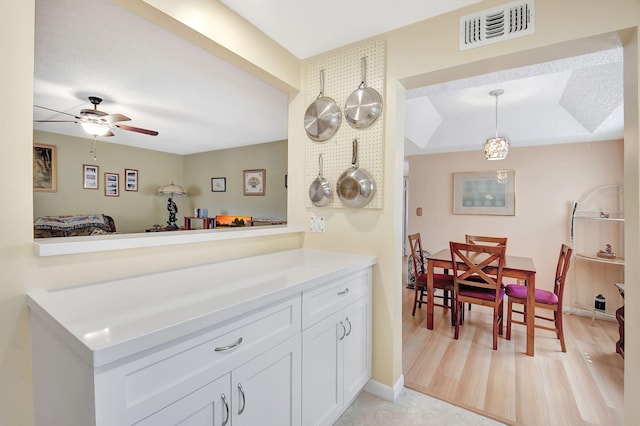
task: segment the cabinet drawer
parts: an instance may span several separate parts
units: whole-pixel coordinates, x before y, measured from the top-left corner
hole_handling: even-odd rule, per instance
[[[129,359],[96,375],[96,405],[97,417],[118,420],[119,424],[130,424],[153,413],[197,389],[270,348],[284,341],[300,331],[300,296],[295,296],[277,304],[261,309],[254,314],[235,319],[222,326],[204,332],[195,337],[170,343],[155,351]]]
[[[305,329],[322,319],[342,308],[348,304],[369,293],[371,280],[370,269],[365,270],[348,276],[325,285],[303,292],[302,299],[303,310],[302,327]]]

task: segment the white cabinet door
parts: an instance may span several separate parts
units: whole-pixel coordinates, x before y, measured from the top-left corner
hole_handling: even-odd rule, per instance
[[[298,334],[232,371],[232,426],[274,425],[283,426],[300,426],[301,419],[301,338]]]
[[[346,307],[344,311],[344,322],[347,329],[345,337],[342,341],[343,349],[344,394],[343,399],[345,405],[349,405],[370,378],[371,374],[371,347],[370,308],[369,297],[361,299]]]
[[[356,301],[305,330],[303,334],[303,425],[331,425],[351,402],[370,378],[371,370],[371,355],[370,297],[367,296]]]
[[[230,426],[231,409],[230,396],[231,375],[227,374],[214,381],[165,408],[135,424],[137,426],[226,426]]]
[[[341,412],[343,395],[342,378],[342,347],[339,340],[343,333],[343,329],[339,324],[342,318],[342,311],[339,311],[312,326],[303,332],[303,369],[302,386],[303,397],[302,412],[304,425],[331,425]]]

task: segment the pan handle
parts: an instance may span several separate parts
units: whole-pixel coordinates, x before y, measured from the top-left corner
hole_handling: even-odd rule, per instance
[[[366,61],[366,57],[362,57],[361,60],[361,74],[362,80],[359,87],[362,88],[366,86],[366,67],[367,69]]]
[[[317,98],[319,98],[323,97],[324,89],[324,70],[323,68],[320,72],[320,92]]]
[[[355,138],[352,143],[352,164],[355,168],[357,163],[357,159],[358,143],[357,138]]]
[[[319,155],[319,173],[318,177],[321,177],[323,174],[323,155],[321,152]]]

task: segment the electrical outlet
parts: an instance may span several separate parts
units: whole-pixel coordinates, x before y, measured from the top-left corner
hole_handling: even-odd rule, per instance
[[[310,221],[310,229],[312,233],[324,233],[324,217],[320,216],[311,216]]]

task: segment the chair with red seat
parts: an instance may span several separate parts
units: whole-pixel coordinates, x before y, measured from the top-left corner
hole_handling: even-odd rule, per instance
[[[419,305],[421,309],[423,303],[428,303],[423,297],[431,297],[427,292],[427,281],[426,260],[423,252],[420,233],[416,233],[408,236],[409,243],[413,260],[413,264],[415,280],[414,301],[412,316],[415,316],[416,308]],[[433,273],[434,295],[434,305],[442,307],[446,309],[453,308],[453,302],[454,298],[453,291],[453,276],[443,273]],[[435,298],[442,299],[442,303],[435,303]],[[452,326],[454,320],[455,310],[452,310]],[[441,290],[443,294],[436,294],[436,290]]]
[[[563,331],[562,312],[564,286],[570,263],[572,252],[572,248],[565,244],[562,244],[558,260],[555,276],[554,287],[553,292],[546,290],[535,288],[535,310],[539,308],[553,311],[553,318],[546,316],[536,314],[535,318],[554,323],[553,327],[546,326],[541,324],[535,324],[535,327],[551,331],[555,331],[557,337],[560,341],[562,352],[566,352],[566,348]],[[525,313],[527,306],[527,290],[526,286],[517,284],[508,284],[506,287],[506,294],[508,298],[507,331],[506,337],[509,341],[511,337],[511,324],[514,323],[526,325],[526,318]],[[511,319],[514,312],[524,315],[522,321],[518,321]],[[512,309],[514,303],[523,305],[524,309],[520,311]]]
[[[487,245],[450,242],[450,246],[453,270],[455,306],[457,312],[454,338],[458,340],[461,321],[461,312],[464,303],[471,303],[491,307],[493,311],[493,349],[497,351],[498,334],[503,335],[503,300],[505,292],[501,285],[505,259],[506,245]]]

